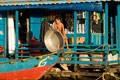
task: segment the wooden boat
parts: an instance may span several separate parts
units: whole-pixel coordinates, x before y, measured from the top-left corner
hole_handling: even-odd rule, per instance
[[[32,57],[27,59],[19,60],[11,60],[7,58],[0,58],[0,80],[34,80],[39,79],[49,70],[59,61],[59,57],[56,55],[44,55],[42,56],[36,57]]]

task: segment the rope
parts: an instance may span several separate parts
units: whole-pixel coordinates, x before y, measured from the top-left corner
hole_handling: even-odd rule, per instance
[[[105,78],[105,74],[106,76],[107,74],[113,77],[117,80],[120,80],[120,78],[116,76],[115,75],[113,72],[104,72],[101,76],[96,79],[96,80],[100,80],[98,79],[102,78],[102,80],[106,80]]]
[[[102,48],[103,46],[102,51],[104,51],[104,47],[107,46],[108,46],[108,53],[109,55],[110,45],[108,44],[105,44],[101,45],[94,49],[87,51],[85,51],[85,53],[92,52],[100,48],[101,46]],[[73,55],[71,50],[66,51],[68,52],[63,53],[63,58],[65,58],[64,55],[66,54],[70,54],[65,56],[72,56]],[[72,60],[70,58],[66,58],[66,60],[69,59],[67,60]],[[107,65],[106,64],[106,66],[107,66]]]
[[[108,45],[109,47],[109,44],[105,44],[101,45],[94,49],[87,51],[85,51],[85,53],[90,52],[92,52],[98,49],[103,46],[102,51],[104,51],[104,47]],[[67,51],[69,52],[65,52],[64,54],[70,53],[72,51]]]
[[[97,48],[87,51],[86,50],[86,54],[88,52],[92,52],[100,48],[100,47],[104,47],[102,49],[103,52],[105,46],[107,45],[104,44],[102,45],[97,47]]]

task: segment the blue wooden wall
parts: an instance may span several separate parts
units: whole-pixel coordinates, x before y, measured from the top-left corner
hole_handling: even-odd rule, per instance
[[[6,23],[6,12],[0,12],[0,46],[3,46],[5,49],[4,55],[5,53],[6,55],[6,48],[7,42],[6,39],[7,41],[6,32],[6,28],[7,30]]]
[[[40,15],[43,15],[39,12],[34,12],[36,13],[32,13],[30,17],[30,30],[32,34],[29,36],[33,36],[39,41],[41,41],[41,36],[40,38],[41,34],[41,28],[42,20],[42,16]]]

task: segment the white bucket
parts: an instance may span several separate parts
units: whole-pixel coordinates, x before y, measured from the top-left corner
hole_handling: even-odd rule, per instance
[[[102,62],[103,60],[103,54],[92,54],[91,56],[95,58],[92,58],[92,61],[96,62],[96,63],[92,65],[96,66],[100,66],[101,65],[97,63],[99,62]],[[96,58],[96,57],[100,57],[101,58]]]
[[[117,53],[114,55],[113,56],[111,52],[109,55],[108,53],[108,61],[113,61],[118,60],[118,53]],[[110,63],[109,65],[115,64],[119,64],[117,62],[115,63]]]
[[[90,61],[90,58],[89,57],[88,54],[80,54],[79,57],[88,57],[88,58],[79,58],[80,61]],[[82,67],[86,66],[90,66],[87,64],[81,64],[80,66]]]

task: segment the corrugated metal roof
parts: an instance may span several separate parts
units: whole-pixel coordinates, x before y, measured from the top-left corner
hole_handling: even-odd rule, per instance
[[[85,6],[86,4],[80,4],[80,3],[100,3],[100,2],[105,2],[105,1],[120,1],[120,0],[0,0],[0,10],[8,10],[11,9],[12,10],[12,9],[41,8],[44,9],[44,8],[47,8],[47,9],[60,9],[61,8],[61,9],[66,9],[66,7],[69,7],[67,9],[69,9],[71,7],[71,5],[73,5],[71,10],[74,9],[74,10],[79,10],[79,9],[82,10],[83,8],[87,6]],[[98,10],[98,11],[102,9],[100,8],[101,6],[100,7],[97,7],[92,5],[96,5],[96,4],[91,4],[89,5],[88,9],[91,9],[91,10],[94,9],[94,10]],[[76,7],[74,7],[75,6],[75,4],[80,4],[80,5],[77,5]],[[89,7],[91,7],[91,5],[93,6],[93,8],[89,8]],[[81,6],[84,6],[84,7],[80,8]],[[56,5],[54,5],[55,3]],[[64,6],[67,5],[67,6]],[[87,7],[86,10],[87,10]],[[70,5],[70,4],[72,4]],[[61,6],[62,5],[62,7]],[[56,6],[54,7],[54,6]],[[64,7],[62,8],[62,7]],[[49,6],[49,7],[48,6]]]
[[[110,0],[1,0],[0,2],[24,2],[28,1],[33,2],[39,1],[50,2],[48,1],[55,2],[64,2],[62,1],[66,2],[64,1],[71,2],[90,2],[103,1],[112,1]]]
[[[102,3],[98,2],[94,2],[90,3],[79,3],[73,4],[75,3],[67,4],[55,4],[41,5],[24,5],[18,6],[20,5],[12,6],[2,6],[1,5],[0,10],[4,11],[2,10],[13,10],[18,9],[16,10],[21,9],[43,9],[47,10],[45,9],[52,10],[82,10],[95,11],[103,11],[102,7]]]
[[[107,1],[112,1],[110,0],[0,0],[0,5],[2,6],[6,6],[10,5],[8,6],[13,5],[32,5],[45,4],[58,4],[71,3],[75,3],[88,2],[94,2]]]

